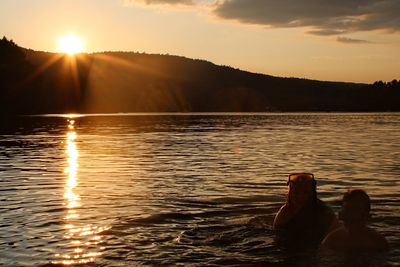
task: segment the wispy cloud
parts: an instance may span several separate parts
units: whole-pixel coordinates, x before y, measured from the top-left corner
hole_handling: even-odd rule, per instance
[[[194,1],[190,0],[142,0],[145,4],[149,5],[154,4],[163,4],[174,5],[178,4],[185,5],[193,5],[194,3]]]
[[[143,4],[149,6],[153,5],[156,6],[194,6],[206,3],[214,2],[214,0],[210,1],[211,0],[125,0],[124,3],[126,5],[139,4]]]
[[[336,40],[339,42],[343,43],[352,44],[356,44],[371,43],[370,41],[359,39],[355,39],[346,37],[338,36]]]

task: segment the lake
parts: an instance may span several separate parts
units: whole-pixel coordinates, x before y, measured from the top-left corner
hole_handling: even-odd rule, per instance
[[[285,200],[287,174],[306,170],[315,174],[318,187],[318,196],[337,213],[340,208],[342,195],[348,188],[364,188],[372,198],[372,216],[370,224],[388,239],[392,249],[387,253],[373,256],[366,261],[375,266],[399,266],[400,258],[400,113],[302,113],[286,114],[270,113],[252,114],[220,113],[216,114],[127,114],[55,115],[21,117],[1,123],[0,139],[0,266],[41,266],[86,264],[90,266],[160,266],[182,265],[198,266],[243,265],[288,266],[324,266],[316,251],[291,251],[276,245],[271,225],[276,211]],[[336,260],[346,262],[337,255]]]

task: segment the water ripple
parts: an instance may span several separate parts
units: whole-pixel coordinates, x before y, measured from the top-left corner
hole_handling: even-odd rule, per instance
[[[143,265],[163,265],[218,266],[222,265],[313,266],[318,261],[315,251],[285,251],[275,245],[271,226],[275,213],[284,200],[287,173],[298,171],[310,171],[316,173],[319,195],[336,213],[340,207],[342,193],[347,189],[358,187],[366,189],[372,198],[372,226],[378,228],[388,239],[393,249],[379,263],[390,266],[400,262],[399,216],[400,212],[399,184],[400,114],[255,114],[161,115],[54,117],[27,117],[18,119],[0,133],[0,266],[53,266],[71,264],[96,266]]]

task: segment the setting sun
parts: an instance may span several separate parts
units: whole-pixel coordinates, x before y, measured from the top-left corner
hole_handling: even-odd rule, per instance
[[[72,55],[83,52],[83,46],[81,38],[75,35],[71,34],[69,35],[65,35],[59,38],[59,48],[60,52]]]

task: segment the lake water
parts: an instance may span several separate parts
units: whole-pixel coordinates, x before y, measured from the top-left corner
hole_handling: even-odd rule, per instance
[[[67,117],[59,115],[21,117],[1,123],[0,137],[0,266],[27,266],[73,264],[87,264],[91,266],[169,266],[173,265],[208,266],[230,265],[299,266],[325,265],[316,251],[291,251],[275,245],[271,225],[275,212],[284,201],[287,175],[292,172],[303,171],[313,172],[317,178],[319,195],[335,212],[339,212],[341,195],[349,188],[364,188],[372,198],[372,225],[388,239],[391,249],[387,254],[366,257],[372,266],[399,266],[400,258],[400,113],[362,114],[317,114],[122,114]],[[349,260],[335,256],[338,261]]]

